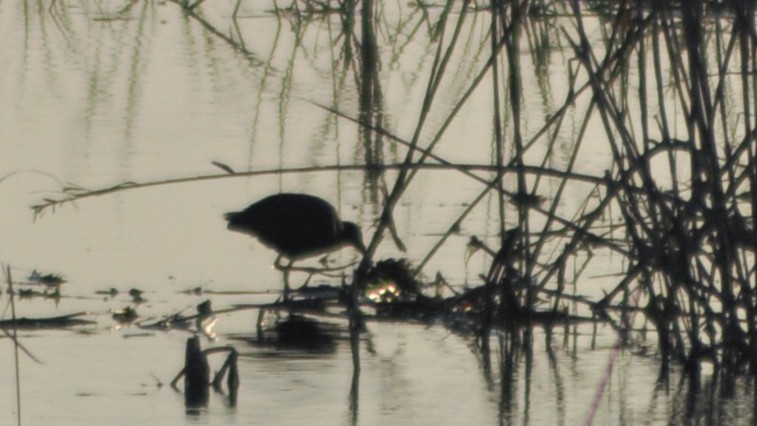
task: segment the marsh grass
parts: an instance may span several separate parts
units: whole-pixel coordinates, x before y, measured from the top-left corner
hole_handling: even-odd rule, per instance
[[[300,41],[315,20],[327,20],[333,59],[334,100],[330,105],[315,104],[329,113],[324,128],[343,118],[357,123],[365,164],[239,172],[222,164],[224,173],[151,182],[129,182],[94,190],[68,185],[59,197],[45,199],[32,207],[35,216],[66,203],[126,190],[204,180],[251,178],[264,174],[303,173],[365,170],[369,197],[383,206],[365,256],[353,280],[351,328],[356,337],[359,317],[358,290],[388,230],[400,247],[392,213],[418,174],[434,169],[463,174],[481,184],[481,190],[446,228],[414,272],[418,275],[437,251],[485,199],[497,200],[499,245],[491,249],[490,269],[482,279],[486,297],[478,319],[478,341],[485,360],[491,354],[490,336],[497,336],[505,377],[520,350],[530,353],[537,316],[552,312],[555,321],[537,323],[550,330],[568,312],[577,317],[584,312],[618,331],[618,348],[631,344],[647,322],[653,325],[661,361],[660,380],[667,379],[673,362],[698,379],[703,362],[714,364],[716,375],[726,378],[745,373],[757,378],[757,267],[757,233],[751,216],[757,207],[757,151],[754,113],[757,96],[757,54],[753,2],[737,0],[727,2],[671,1],[560,2],[538,1],[445,1],[433,15],[427,5],[419,1],[397,26],[389,26],[382,15],[382,2],[293,0],[289,5],[275,5],[278,19],[290,19]],[[415,127],[407,139],[392,132],[385,116],[381,74],[384,58],[394,60],[423,27],[435,49]],[[492,156],[490,164],[459,164],[434,153],[439,144],[451,142],[443,137],[474,94],[487,87],[491,90]],[[599,252],[621,257],[624,269],[600,299],[584,284]],[[586,154],[591,126],[599,127],[610,157],[604,175],[594,176],[577,171]],[[175,2],[214,35],[249,57],[241,32],[226,34],[201,16],[207,2]],[[524,100],[524,77],[534,75],[547,112],[538,126],[523,126],[525,115],[534,115]],[[476,51],[478,61],[464,87],[444,93],[464,65],[455,63],[459,50]],[[568,71],[561,80],[563,99],[554,103],[549,59],[555,49],[565,57]],[[336,93],[351,80],[361,96],[358,111],[343,111]],[[584,187],[585,198],[573,212],[560,207],[567,190]],[[485,37],[477,40],[466,24],[485,18],[489,23]],[[387,164],[382,154],[388,151],[405,153],[401,162]],[[562,148],[566,162],[557,165],[553,154]],[[427,120],[440,106],[444,120]],[[282,91],[282,105],[290,101],[286,82]],[[355,372],[359,372],[359,351],[354,349]],[[580,124],[573,130],[564,124],[569,118]],[[388,56],[379,51],[390,40]],[[239,0],[230,18],[236,20]],[[439,103],[442,94],[453,101]]]

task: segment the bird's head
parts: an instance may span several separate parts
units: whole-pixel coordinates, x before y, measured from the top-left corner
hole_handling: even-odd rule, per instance
[[[366,252],[366,248],[363,242],[362,235],[360,228],[354,223],[345,221],[346,222],[342,222],[342,241],[355,247],[363,256]]]

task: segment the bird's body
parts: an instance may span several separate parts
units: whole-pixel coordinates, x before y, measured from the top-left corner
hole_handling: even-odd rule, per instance
[[[228,229],[249,234],[256,237],[265,245],[275,250],[281,255],[293,261],[333,251],[349,244],[364,253],[365,249],[359,229],[354,223],[341,221],[334,207],[321,198],[305,194],[282,193],[267,197],[252,204],[243,211],[227,213],[225,217],[228,222]]]

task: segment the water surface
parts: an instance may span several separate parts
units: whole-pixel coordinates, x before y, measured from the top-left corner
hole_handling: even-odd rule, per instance
[[[686,382],[657,386],[658,365],[651,337],[646,355],[622,350],[609,376],[604,369],[615,352],[616,333],[601,326],[593,349],[589,324],[564,346],[560,327],[546,352],[544,331],[538,328],[533,356],[519,355],[509,375],[502,371],[496,336],[490,369],[486,367],[472,337],[453,333],[440,324],[370,323],[361,340],[361,369],[358,398],[350,397],[353,374],[349,342],[338,340],[333,353],[317,354],[246,344],[230,337],[254,331],[255,310],[219,316],[217,342],[202,341],[204,347],[232,344],[241,352],[239,402],[231,408],[223,395],[212,394],[208,409],[196,415],[185,414],[182,395],[166,386],[182,366],[186,331],[146,332],[134,326],[116,327],[110,312],[133,304],[127,290],[141,288],[147,301],[136,307],[142,319],[163,317],[211,298],[215,309],[273,300],[281,285],[281,274],[270,267],[276,254],[248,237],[226,231],[222,214],[279,191],[314,193],[334,203],[344,219],[358,222],[369,236],[381,211],[380,180],[358,169],[226,178],[124,191],[64,205],[35,219],[29,206],[57,197],[66,186],[97,189],[132,181],[141,182],[224,173],[210,162],[219,161],[238,171],[318,166],[366,164],[357,125],[315,105],[319,103],[358,116],[359,88],[338,36],[341,22],[335,14],[309,18],[272,14],[268,2],[242,2],[236,22],[231,19],[235,2],[209,2],[198,9],[204,21],[188,16],[172,1],[102,2],[57,2],[52,7],[41,2],[0,2],[0,198],[0,262],[11,267],[13,279],[23,282],[34,270],[65,275],[61,299],[16,300],[16,316],[54,316],[86,311],[98,323],[69,330],[22,330],[19,339],[43,364],[20,355],[23,424],[360,424],[578,424],[585,420],[602,379],[609,378],[595,417],[596,424],[740,423],[751,417],[751,385],[736,382],[734,396],[723,399],[721,391],[691,392]],[[398,4],[381,6],[386,32],[379,47],[384,120],[391,131],[409,140],[416,126],[436,47],[429,23],[438,22],[440,9]],[[481,190],[481,184],[449,169],[420,172],[394,212],[397,229],[408,249],[404,254],[386,236],[375,258],[405,257],[417,265]],[[439,272],[454,287],[479,284],[491,260],[480,252],[467,259],[466,246],[472,234],[496,246],[499,228],[496,198],[486,198],[422,269],[429,281]],[[489,78],[484,80],[443,136],[436,154],[456,162],[490,164],[494,149]],[[487,60],[488,14],[476,13],[464,23],[461,42],[421,139],[428,143]],[[571,53],[555,46],[538,68],[542,73],[524,73],[524,131],[533,132],[566,96],[565,76]],[[12,343],[5,338],[0,374],[1,424],[14,424],[16,417]],[[582,292],[599,296],[613,283],[606,274],[621,269],[623,259],[598,251],[592,271],[582,277]],[[597,136],[575,171],[600,177],[609,164],[608,149]],[[577,186],[560,203],[561,214],[574,216],[591,188]],[[386,141],[378,151],[384,163],[401,162],[406,149]],[[557,168],[566,164],[572,141],[565,134],[550,161]],[[197,287],[210,292],[259,291],[262,295],[188,295],[181,292]],[[336,263],[356,261],[356,252],[344,250],[334,256]],[[10,318],[7,291],[2,292],[3,318]],[[120,290],[115,298],[95,293],[112,288]],[[547,183],[539,192],[548,197],[557,187]],[[382,179],[390,185],[398,172],[389,170]],[[601,123],[594,123],[588,133],[602,135]],[[532,155],[538,159],[546,150],[537,146]],[[347,322],[334,321],[345,334]]]

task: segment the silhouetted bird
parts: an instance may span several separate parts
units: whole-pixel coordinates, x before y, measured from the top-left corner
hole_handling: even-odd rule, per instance
[[[350,244],[364,254],[365,249],[359,227],[353,223],[340,220],[334,207],[321,198],[305,194],[282,193],[267,197],[251,205],[242,211],[228,213],[224,216],[228,222],[228,229],[249,234],[256,237],[265,245],[292,261],[333,251]]]

